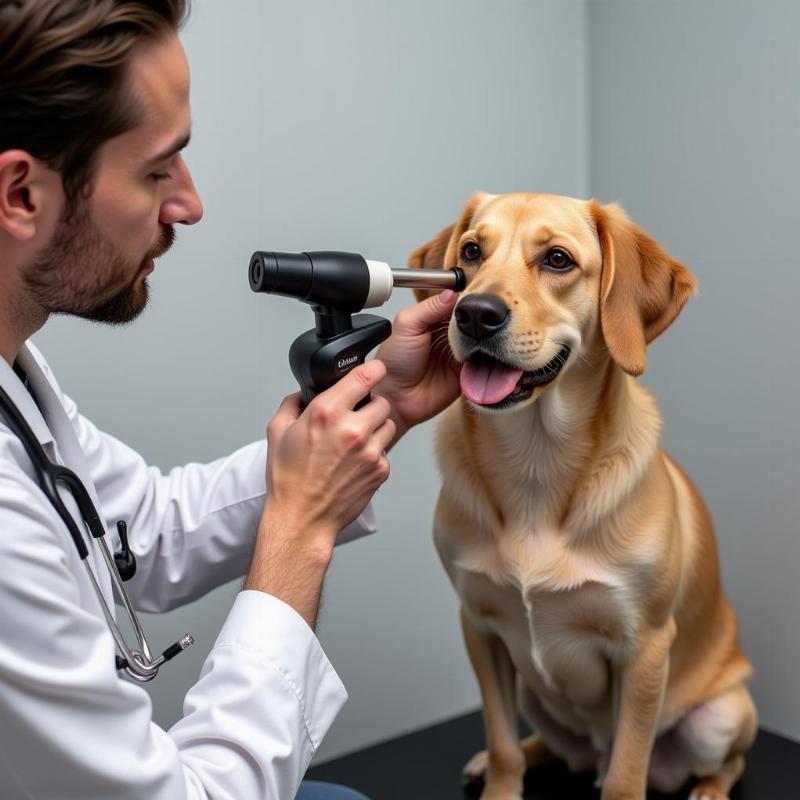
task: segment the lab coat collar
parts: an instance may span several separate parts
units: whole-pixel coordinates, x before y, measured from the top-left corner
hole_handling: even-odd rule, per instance
[[[36,402],[13,369],[4,359],[0,357],[0,382],[26,419],[40,443],[50,450],[50,458],[58,452],[61,462],[67,464],[76,474],[83,484],[98,512],[101,508],[88,464],[74,428],[54,388],[26,343],[18,353],[17,361],[28,377]],[[87,536],[95,573],[113,614],[114,610],[111,579],[96,543]],[[70,497],[66,502],[75,518],[77,509]],[[118,542],[114,533],[110,538],[109,546],[116,549]]]
[[[45,429],[42,435],[49,438],[40,438],[41,443],[53,442],[63,460],[80,478],[96,508],[100,510],[100,505],[85,456],[74,427],[65,410],[61,400],[39,364],[27,346],[24,344],[17,357],[17,361],[27,375],[38,406],[12,369],[9,368],[19,388],[28,399],[29,405],[35,412],[33,419],[37,422],[41,421]],[[20,408],[32,426],[31,418],[21,406]]]
[[[46,445],[54,443],[54,437],[47,424],[42,413],[31,394],[6,360],[0,357],[0,384],[10,397],[30,426],[40,444]],[[16,360],[29,377],[33,391],[40,402],[43,402],[41,388],[42,380],[49,387],[47,380],[38,364],[27,346],[23,344]]]

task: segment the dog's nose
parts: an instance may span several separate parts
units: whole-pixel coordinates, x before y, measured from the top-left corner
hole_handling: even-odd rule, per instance
[[[502,330],[507,323],[510,315],[510,310],[500,298],[492,294],[474,294],[463,298],[456,307],[455,315],[458,328],[464,334],[476,340],[487,338]]]

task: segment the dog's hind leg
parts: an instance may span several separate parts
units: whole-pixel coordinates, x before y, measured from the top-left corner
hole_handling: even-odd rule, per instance
[[[684,745],[690,754],[693,772],[701,778],[690,796],[690,800],[727,800],[731,789],[743,772],[745,761],[743,755],[752,744],[757,733],[757,714],[749,692],[744,684],[738,684],[722,694],[708,700],[691,710],[678,724],[678,731]]]
[[[487,746],[485,787],[480,800],[521,800],[526,758],[517,733],[516,684],[516,672],[506,647],[501,638],[490,631],[477,627],[462,606],[461,618],[464,637],[470,659],[478,681],[482,697]]]
[[[524,754],[526,769],[531,768],[555,759],[556,757],[549,749],[538,732],[531,735],[522,739],[520,743]]]
[[[744,769],[744,757],[740,755],[725,762],[715,775],[701,779],[694,788],[690,796],[690,800],[729,800],[729,793],[732,787],[738,780]]]

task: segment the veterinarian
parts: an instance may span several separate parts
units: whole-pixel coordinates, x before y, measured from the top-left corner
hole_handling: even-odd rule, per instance
[[[203,209],[182,154],[190,132],[189,70],[177,35],[189,0],[0,0],[0,433],[0,792],[3,798],[79,799],[280,798],[360,798],[344,788],[300,783],[310,760],[347,696],[313,632],[323,580],[337,539],[361,535],[375,529],[367,503],[389,472],[385,453],[406,429],[436,414],[458,394],[458,380],[448,365],[430,360],[431,329],[451,314],[454,298],[445,294],[403,311],[377,359],[354,370],[301,413],[297,395],[286,397],[267,429],[267,441],[256,442],[210,464],[182,466],[163,476],[126,445],[95,427],[62,392],[44,358],[28,340],[56,312],[114,324],[132,321],[146,306],[149,274],[174,239],[174,226],[195,224]],[[167,732],[153,723],[150,698],[141,685],[163,667],[181,669],[180,650],[190,643],[180,630],[163,656],[150,650],[141,631],[132,645],[116,628],[114,605],[126,590],[132,610],[159,611],[181,605],[244,573],[247,578],[184,706],[184,716]],[[358,412],[352,407],[370,390],[374,398]]]

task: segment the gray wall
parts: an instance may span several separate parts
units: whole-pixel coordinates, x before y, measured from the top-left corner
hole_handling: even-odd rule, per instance
[[[499,1],[453,0],[302,2],[197,0],[184,40],[193,72],[193,141],[186,155],[206,205],[206,219],[196,228],[180,231],[178,244],[152,275],[153,302],[139,322],[124,330],[101,329],[75,320],[53,319],[36,338],[67,390],[96,423],[130,443],[159,467],[212,458],[260,436],[281,397],[295,388],[285,360],[290,341],[313,323],[310,312],[298,303],[254,296],[246,284],[246,264],[253,249],[348,249],[397,263],[451,220],[473,190],[534,189],[582,196],[588,192],[585,6],[580,0]],[[455,598],[431,545],[430,524],[438,480],[432,458],[429,424],[412,432],[392,453],[393,475],[376,499],[381,533],[343,548],[335,558],[326,589],[319,635],[352,696],[319,756],[332,756],[476,707],[479,697],[461,642]],[[183,610],[144,620],[159,643],[191,630],[199,643],[163,672],[152,686],[156,720],[167,726],[179,715],[183,694],[194,679],[238,588],[231,584]],[[412,298],[399,292],[385,312],[390,315]]]
[[[794,587],[798,565],[798,361],[792,312],[800,287],[797,248],[800,106],[799,7],[793,3],[720,0],[653,2],[596,1],[580,2],[463,1],[217,2],[198,0],[184,38],[193,72],[194,141],[186,154],[206,204],[206,220],[185,232],[152,277],[153,303],[140,321],[126,330],[101,329],[73,320],[55,319],[36,337],[67,389],[93,419],[162,466],[214,457],[260,435],[283,394],[295,389],[284,358],[292,338],[311,325],[311,314],[299,304],[253,296],[246,285],[245,266],[252,249],[347,248],[396,263],[451,219],[471,191],[540,190],[621,201],[633,216],[697,273],[702,288],[671,331],[653,345],[645,382],[655,390],[666,416],[666,446],[695,477],[717,521],[725,582],[740,615],[744,643],[756,664],[755,692],[765,726],[800,739],[800,699],[793,672],[800,653],[800,601]],[[319,635],[352,695],[319,755],[332,756],[476,707],[479,697],[460,641],[455,599],[432,549],[429,530],[437,483],[427,425],[412,432],[393,452],[393,478],[376,496],[382,532],[338,552],[328,580]],[[156,720],[171,724],[238,588],[231,584],[183,610],[145,620],[158,642],[189,629],[200,641],[153,684]],[[393,297],[388,316],[411,297]]]
[[[793,2],[725,0],[650,2],[602,1],[589,3],[591,192],[604,200],[620,200],[633,217],[697,273],[701,289],[674,326],[654,345],[644,382],[656,392],[666,417],[666,446],[697,481],[716,521],[726,588],[739,614],[744,646],[756,665],[754,692],[764,726],[800,739],[800,700],[796,669],[800,654],[800,597],[796,589],[800,561],[800,503],[798,457],[800,426],[797,398],[800,387],[796,315],[800,284],[800,259],[796,240],[800,218],[800,46],[800,5]]]

